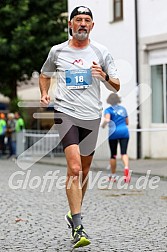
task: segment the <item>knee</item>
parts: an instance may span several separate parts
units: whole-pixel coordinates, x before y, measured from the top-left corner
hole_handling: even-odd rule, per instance
[[[81,167],[79,165],[75,165],[71,167],[68,169],[67,175],[68,177],[72,176],[75,177],[79,177],[80,171],[81,173]]]

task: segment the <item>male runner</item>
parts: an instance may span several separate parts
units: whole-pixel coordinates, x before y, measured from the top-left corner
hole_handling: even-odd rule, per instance
[[[67,173],[66,190],[70,211],[65,217],[72,229],[72,239],[74,244],[74,248],[85,246],[90,244],[90,240],[83,227],[81,216],[81,208],[87,185],[87,180],[82,187],[82,183],[87,176],[89,172],[97,139],[102,110],[102,104],[100,100],[100,85],[105,84],[108,89],[117,92],[121,86],[117,75],[117,71],[112,57],[106,47],[90,39],[89,35],[94,26],[93,17],[91,10],[84,6],[78,6],[71,13],[69,22],[68,22],[71,38],[63,43],[52,47],[46,60],[41,70],[40,81],[39,83],[41,92],[41,104],[48,105],[50,101],[48,93],[51,78],[56,72],[57,80],[57,86],[55,94],[55,123],[62,141],[67,162]]]

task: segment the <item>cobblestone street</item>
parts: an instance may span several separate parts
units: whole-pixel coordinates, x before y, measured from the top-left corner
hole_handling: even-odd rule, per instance
[[[0,213],[0,251],[4,251],[15,252],[19,251],[24,252],[33,251],[37,252],[42,251],[51,252],[58,251],[63,252],[72,251],[72,245],[70,241],[70,229],[68,229],[64,220],[64,216],[68,210],[68,206],[65,193],[64,183],[66,168],[50,165],[36,164],[28,170],[22,170],[12,161],[0,160],[0,196],[1,202]],[[153,185],[158,188],[150,189],[150,176],[145,185],[145,189],[142,188],[142,181],[138,182],[142,175],[133,175],[132,180],[127,189],[124,188],[122,182],[120,190],[117,183],[109,187],[109,182],[103,184],[101,178],[108,174],[106,170],[101,173],[96,171],[91,172],[92,178],[99,176],[94,186],[90,183],[83,206],[83,223],[86,230],[91,238],[91,245],[87,247],[74,250],[80,252],[99,252],[103,251],[107,252],[111,251],[116,252],[136,252],[140,251],[167,252],[167,216],[166,212],[167,206],[167,180],[161,180]],[[46,174],[52,176],[54,172],[55,178],[52,185],[51,180],[45,180]]]

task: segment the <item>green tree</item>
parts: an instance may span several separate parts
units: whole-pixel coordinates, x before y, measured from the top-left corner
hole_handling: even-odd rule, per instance
[[[31,77],[34,70],[39,72],[44,60],[46,57],[51,46],[62,42],[67,39],[67,14],[67,0],[0,0],[0,17],[1,21],[0,28],[0,92],[9,97],[13,100],[17,100],[17,86],[19,81],[27,82]]]

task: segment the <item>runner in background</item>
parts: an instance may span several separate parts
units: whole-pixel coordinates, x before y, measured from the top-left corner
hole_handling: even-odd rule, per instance
[[[108,125],[109,131],[109,135],[108,139],[110,150],[111,155],[110,158],[110,163],[111,175],[109,176],[112,181],[116,181],[118,179],[118,175],[116,174],[116,170],[117,162],[116,164],[117,151],[118,143],[120,146],[121,156],[124,166],[124,178],[125,182],[130,182],[129,162],[129,158],[127,153],[127,149],[129,140],[129,131],[127,126],[129,123],[128,115],[126,110],[124,106],[118,105],[122,102],[121,101],[120,97],[116,94],[115,93],[111,93],[107,99],[107,103],[111,105],[104,111],[104,118],[103,122],[101,126],[104,128],[107,124]]]

